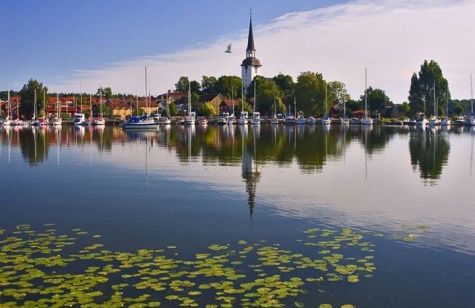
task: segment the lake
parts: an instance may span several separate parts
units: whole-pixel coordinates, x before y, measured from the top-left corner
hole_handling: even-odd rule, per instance
[[[474,129],[465,127],[431,128],[375,126],[371,127],[332,125],[328,128],[317,125],[285,126],[161,126],[157,131],[125,132],[119,127],[0,127],[0,264],[0,306],[53,307],[71,306],[98,307],[124,305],[134,307],[247,307],[471,307],[475,300],[475,204]]]

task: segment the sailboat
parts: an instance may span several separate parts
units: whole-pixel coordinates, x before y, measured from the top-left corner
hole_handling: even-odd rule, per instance
[[[37,104],[37,100],[36,89],[34,89],[34,106],[33,116],[31,120],[30,125],[34,126],[38,126],[40,125],[40,121],[38,119]]]
[[[158,123],[162,125],[170,125],[171,123],[171,121],[169,115],[169,101],[168,92],[167,90],[166,99],[166,111],[167,115],[164,117],[159,117],[158,119]]]
[[[99,101],[100,107],[100,111],[99,116],[95,119],[93,120],[92,125],[98,126],[102,126],[105,125],[105,120],[103,117],[103,110],[102,93],[102,86],[100,89],[100,97]]]
[[[236,124],[235,114],[234,105],[234,98],[233,93],[234,95],[233,89],[233,85],[231,80],[231,99],[232,109],[232,113],[231,115],[227,115],[226,120],[227,125]]]
[[[189,82],[188,97],[188,108],[187,113],[189,114],[185,117],[184,121],[184,125],[194,125],[195,123],[196,112],[191,111],[191,86]]]
[[[251,123],[254,125],[260,125],[261,123],[260,112],[256,111],[256,102],[257,104],[256,95],[256,79],[254,82],[254,96],[253,113]]]
[[[284,124],[288,124],[289,125],[297,124],[297,120],[294,115],[291,111],[289,105],[288,111],[284,119]],[[296,99],[294,96],[294,114],[296,111]]]
[[[438,115],[437,108],[438,110],[438,106],[436,98],[435,83],[434,81],[433,96],[434,94],[434,113],[433,117],[429,120],[429,125],[431,126],[435,126],[440,124],[441,122],[437,115]]]
[[[279,124],[279,123],[276,113],[276,101],[274,96],[274,101],[273,112],[274,110],[273,116],[270,122],[270,124]]]
[[[242,106],[240,116],[238,120],[238,124],[243,125],[249,124],[248,123],[248,112],[246,111],[244,111],[244,88],[242,84],[241,91],[241,98]]]
[[[328,110],[327,95],[327,85],[325,85],[325,114],[322,119],[322,125],[329,125],[331,124],[331,120],[328,114]]]
[[[469,126],[475,126],[475,118],[473,108],[473,94],[472,79],[472,75],[470,75],[471,93],[471,112],[470,116],[467,119],[466,125]]]
[[[57,96],[56,100],[57,110],[57,114],[55,118],[53,118],[51,124],[57,126],[63,125],[62,124],[62,120],[60,112],[61,112],[61,103],[59,99],[59,94],[57,89],[56,93]]]
[[[363,125],[372,125],[373,123],[373,119],[368,115],[367,108],[367,70],[365,67],[365,99],[364,114],[360,122],[362,126]]]
[[[343,116],[341,120],[341,124],[344,125],[349,125],[350,121],[346,114],[346,103],[344,98],[342,94],[343,106]]]
[[[305,124],[305,118],[302,111],[299,111],[298,115],[297,116],[297,124],[301,124],[299,125]],[[297,105],[298,104],[294,103],[295,112],[297,115]]]
[[[10,95],[10,91],[8,91],[7,106],[7,117],[3,120],[2,125],[4,126],[8,126],[12,125],[11,116],[11,108]]]
[[[123,130],[134,129],[158,129],[160,124],[162,124],[158,121],[154,121],[153,118],[149,118],[147,113],[146,112],[144,116],[131,116],[128,121],[125,122],[122,126]],[[146,106],[148,106],[147,85],[147,71],[145,66],[145,80],[146,102],[147,100]],[[137,101],[137,105],[138,107],[138,103]],[[168,105],[168,100],[167,103]]]

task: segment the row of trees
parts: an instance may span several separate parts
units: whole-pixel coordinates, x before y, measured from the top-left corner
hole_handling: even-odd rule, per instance
[[[242,78],[235,76],[222,76],[218,78],[211,76],[202,76],[201,82],[191,80],[187,77],[180,77],[175,86],[175,91],[187,94],[189,86],[192,93],[192,108],[197,111],[200,95],[220,93],[226,97],[239,100],[245,110],[252,112],[250,103],[254,104],[254,95],[256,99],[256,109],[265,114],[284,113],[288,111],[294,112],[294,108],[308,115],[319,115],[326,114],[335,103],[345,103],[347,109],[341,112],[349,114],[353,111],[363,109],[366,95],[368,106],[368,112],[383,111],[385,102],[392,102],[384,90],[370,87],[355,100],[350,97],[344,83],[339,81],[326,81],[321,73],[308,71],[300,74],[295,82],[290,75],[280,74],[272,78],[266,78],[262,76],[256,76],[248,88],[243,90]],[[408,102],[397,105],[398,109],[407,115],[414,115],[420,112],[430,116],[436,113],[441,116],[445,114],[445,107],[450,100],[450,94],[448,82],[444,77],[440,66],[434,61],[426,61],[421,66],[419,72],[412,75],[409,91]],[[36,90],[39,110],[43,110],[48,96],[48,88],[36,80],[30,80],[17,94],[21,96],[22,103],[20,109],[21,114],[31,114],[33,109],[34,94]],[[451,101],[451,108],[453,115],[469,111],[468,101]],[[125,98],[131,98],[135,96],[128,94],[113,94],[111,87],[99,88],[96,95],[100,93],[106,98],[120,97]],[[218,112],[207,104],[203,104],[201,114],[212,114]],[[82,94],[69,94],[78,96]]]
[[[195,81],[189,81],[188,77],[181,77],[175,85],[177,92],[187,92],[189,83],[192,92],[197,96],[191,101],[196,102],[200,94],[220,93],[229,98],[241,99],[243,94],[251,102],[254,95],[254,89],[256,89],[256,109],[263,113],[283,113],[289,110],[294,113],[294,100],[296,104],[296,109],[307,114],[325,114],[336,103],[345,103],[347,110],[343,111],[348,114],[352,111],[364,109],[365,95],[368,103],[368,112],[381,112],[384,117],[384,104],[392,101],[386,94],[384,90],[371,87],[367,88],[356,100],[351,98],[344,83],[339,81],[326,81],[321,73],[307,71],[300,74],[295,83],[291,76],[280,74],[270,79],[262,76],[256,76],[249,87],[242,93],[242,79],[235,76],[222,76],[218,78],[203,75],[201,82]],[[421,65],[419,73],[413,73],[409,90],[408,102],[396,105],[401,112],[407,115],[415,115],[420,112],[430,116],[436,114],[440,116],[446,114],[446,107],[451,98],[447,79],[443,75],[442,70],[436,61],[426,61]],[[453,115],[469,111],[468,101],[452,101],[450,105]],[[244,108],[250,111],[250,107],[246,103]],[[274,102],[278,109],[273,111]]]

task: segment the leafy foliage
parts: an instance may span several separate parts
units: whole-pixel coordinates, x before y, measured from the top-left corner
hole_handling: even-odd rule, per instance
[[[201,107],[199,111],[199,114],[203,116],[213,116],[217,114],[215,109],[213,105],[209,102],[205,102]]]
[[[27,118],[30,118],[34,112],[34,108],[35,90],[36,94],[37,110],[39,115],[44,117],[45,111],[45,104],[46,106],[48,88],[43,86],[44,85],[36,80],[30,79],[27,84],[25,84],[19,93],[21,97],[20,114],[22,115],[26,115]]]
[[[437,62],[432,60],[429,62],[425,59],[418,74],[414,73],[411,79],[411,84],[408,98],[411,109],[415,112],[421,112],[428,115],[434,115],[434,106],[439,102],[447,102],[450,98],[450,94],[448,86],[448,82],[443,76],[442,71]]]

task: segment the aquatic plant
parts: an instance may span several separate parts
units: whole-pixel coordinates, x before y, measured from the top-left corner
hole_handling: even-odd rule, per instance
[[[240,307],[259,306],[264,307],[305,306],[302,302],[294,300],[305,291],[309,284],[317,284],[320,292],[324,292],[325,284],[336,282],[355,284],[362,279],[369,278],[376,269],[371,253],[374,245],[362,236],[347,228],[341,230],[313,228],[303,232],[307,237],[296,241],[313,252],[307,255],[282,248],[278,243],[269,245],[266,241],[251,243],[243,239],[234,244],[211,244],[207,251],[196,253],[194,259],[181,261],[175,253],[177,246],[169,246],[163,249],[141,249],[134,252],[111,251],[104,249],[104,245],[98,242],[100,235],[91,235],[79,228],[75,228],[65,234],[59,234],[52,224],[45,224],[38,232],[26,224],[17,226],[14,230],[0,229],[0,306],[5,307],[62,307],[66,306],[107,307],[125,306],[136,307],[157,307],[163,304],[175,306]],[[80,237],[88,242],[88,246],[80,248],[76,241]],[[320,307],[332,307],[323,303]],[[344,308],[353,306],[346,304]]]

